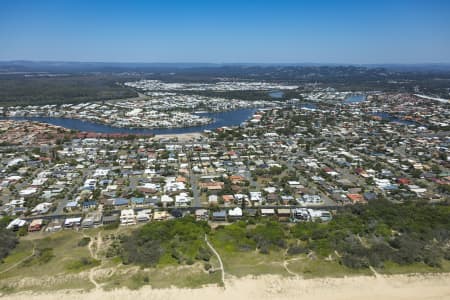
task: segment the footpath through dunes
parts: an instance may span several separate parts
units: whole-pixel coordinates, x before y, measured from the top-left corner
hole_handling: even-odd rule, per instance
[[[207,245],[211,250],[217,258],[220,266],[221,276],[221,280],[223,285],[225,286],[225,272],[223,264],[221,257],[214,247],[211,244],[208,240],[207,235],[206,233],[205,235],[205,241]]]
[[[7,272],[17,267],[23,263],[27,260],[32,258],[35,254],[36,252],[36,248],[34,244],[33,245],[32,253],[28,256],[27,256],[14,264],[11,266],[1,271],[0,270],[0,274],[6,273]]]
[[[357,276],[359,277],[331,278],[305,279],[267,275],[256,277],[232,278],[228,280],[226,288],[218,286],[208,286],[197,289],[182,289],[178,288],[160,289],[153,289],[149,287],[145,287],[138,290],[130,290],[122,288],[110,291],[95,289],[88,292],[66,291],[59,291],[48,293],[38,293],[28,292],[5,296],[1,299],[17,300],[21,299],[34,300],[77,300],[81,299],[92,300],[106,299],[115,300],[159,299],[163,300],[178,299],[192,300],[209,299],[227,300],[232,299],[273,299],[333,300],[388,300],[392,299],[399,300],[445,300],[450,299],[450,274],[431,274],[427,275],[401,275],[383,276],[383,278]]]

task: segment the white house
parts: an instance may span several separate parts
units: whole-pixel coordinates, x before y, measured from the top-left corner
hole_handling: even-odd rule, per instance
[[[120,224],[123,225],[135,225],[136,223],[135,214],[133,209],[123,209],[125,210],[121,210],[120,220]]]

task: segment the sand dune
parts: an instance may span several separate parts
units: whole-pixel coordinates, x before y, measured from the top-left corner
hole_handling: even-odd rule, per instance
[[[118,289],[113,291],[93,290],[89,292],[61,291],[40,294],[32,293],[22,293],[3,297],[3,299],[52,300],[66,300],[85,299],[89,300],[110,299],[115,300],[160,299],[168,300],[173,299],[194,300],[209,299],[220,300],[255,299],[260,300],[271,299],[334,300],[384,300],[388,299],[403,300],[415,300],[419,299],[440,300],[450,299],[450,274],[436,274],[434,275],[398,275],[392,276],[370,277],[329,278],[317,279],[295,279],[269,275],[258,277],[250,277],[228,280],[225,289],[217,286],[208,286],[198,289],[181,289],[177,288],[163,289],[154,289],[146,287],[136,291],[131,291],[127,289]]]

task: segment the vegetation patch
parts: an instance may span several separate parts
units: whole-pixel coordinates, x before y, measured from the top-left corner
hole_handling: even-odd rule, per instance
[[[18,242],[17,236],[11,231],[6,229],[7,222],[9,221],[9,218],[5,218],[1,220],[0,221],[0,242],[1,240],[0,247],[0,262],[3,262],[3,259],[8,256],[11,251],[15,248]]]
[[[92,258],[85,257],[81,257],[81,258],[72,261],[67,264],[66,267],[67,270],[73,272],[79,272],[100,265],[100,261]]]
[[[28,77],[20,76],[0,77],[0,104],[5,105],[27,105],[77,103],[83,102],[107,100],[113,99],[135,97],[137,93],[130,89],[116,83],[117,78],[106,75],[93,76],[71,75],[73,76],[49,77]]]
[[[338,277],[353,275],[371,275],[374,268],[380,274],[450,272],[449,252],[450,208],[444,205],[394,204],[380,201],[363,206],[353,206],[340,209],[331,222],[304,222],[293,224],[281,223],[272,218],[246,219],[211,229],[206,222],[197,222],[193,217],[188,217],[161,222],[152,222],[137,228],[121,228],[114,234],[107,230],[105,238],[108,248],[102,255],[103,264],[117,269],[114,273],[101,279],[106,288],[126,287],[137,289],[144,285],[150,285],[156,288],[175,286],[182,287],[198,287],[204,284],[221,282],[217,259],[206,244],[204,238],[207,233],[210,242],[220,255],[226,274],[240,277],[249,275],[278,274],[286,277],[295,274],[308,278],[329,276]],[[100,265],[100,261],[90,258],[87,247],[76,247],[90,242],[90,238],[81,238],[79,233],[71,231],[62,231],[43,238],[30,240],[25,236],[0,267],[0,272],[29,257],[34,247],[34,255],[1,275],[0,279],[12,282],[25,274],[30,277],[51,276],[58,274],[69,276]],[[5,285],[2,290],[8,291]]]
[[[442,269],[443,265],[450,259],[449,243],[450,235],[450,208],[446,206],[433,206],[418,204],[407,204],[397,205],[381,201],[364,206],[355,206],[344,208],[328,223],[312,222],[299,223],[289,226],[270,219],[262,219],[255,226],[246,221],[240,221],[228,226],[220,226],[212,233],[212,240],[217,248],[223,253],[241,256],[245,252],[252,252],[256,250],[260,253],[267,254],[271,251],[279,251],[287,248],[285,255],[292,256],[307,254],[322,260],[332,260],[347,268],[354,269],[383,268],[385,264],[392,263],[399,266],[416,265],[425,265],[431,268]]]
[[[210,256],[204,242],[204,235],[209,232],[210,228],[206,222],[196,222],[194,218],[186,217],[186,218],[171,220],[164,222],[157,222],[149,223],[134,232],[131,235],[122,237],[122,248],[121,255],[122,259],[125,264],[134,263],[145,267],[154,266],[161,262],[169,263],[188,264],[192,264],[197,260],[208,260]]]
[[[78,242],[78,246],[80,247],[82,247],[86,246],[90,243],[91,239],[90,237],[84,237]]]

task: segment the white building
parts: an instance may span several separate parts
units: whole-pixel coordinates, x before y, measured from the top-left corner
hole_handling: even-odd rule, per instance
[[[123,209],[125,210],[121,210],[120,220],[120,224],[123,225],[134,225],[136,224],[136,220],[134,210],[132,209]]]

